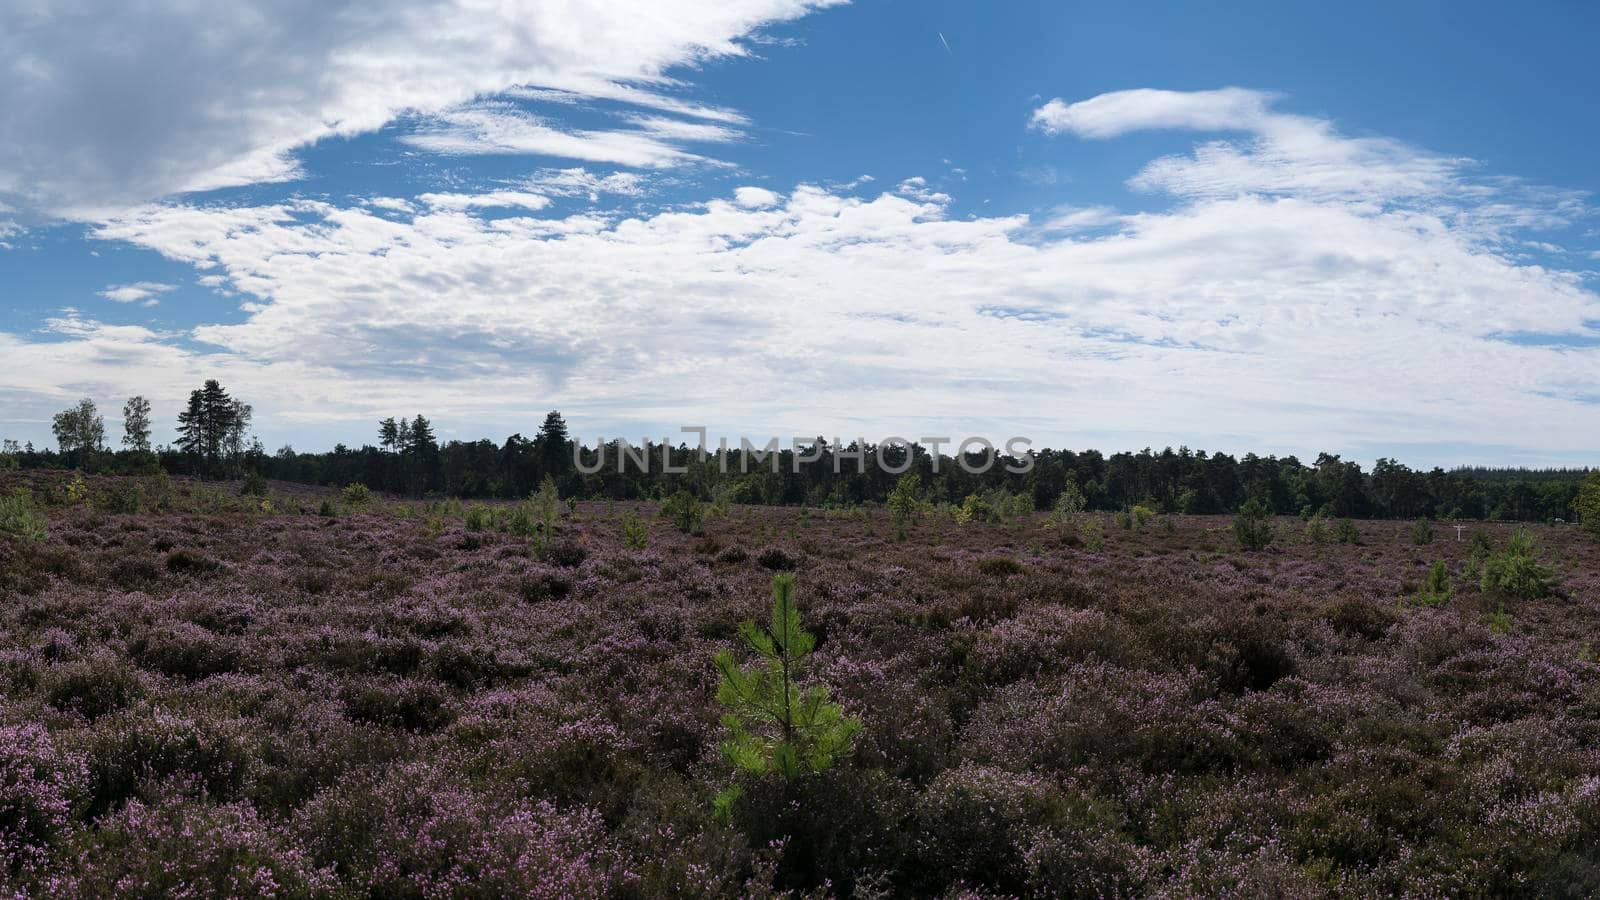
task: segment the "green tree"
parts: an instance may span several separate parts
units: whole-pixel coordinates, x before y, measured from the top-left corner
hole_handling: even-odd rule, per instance
[[[150,437],[151,432],[150,421],[151,403],[142,395],[136,395],[127,399],[123,408],[123,423],[124,435],[121,443],[129,450],[140,453],[146,453],[151,450]]]
[[[1538,561],[1536,544],[1526,529],[1518,528],[1513,533],[1504,551],[1490,555],[1483,563],[1480,580],[1480,589],[1486,593],[1525,599],[1537,599],[1547,595],[1552,587],[1553,575],[1550,569]]]
[[[914,473],[907,473],[898,479],[894,488],[888,496],[887,503],[892,522],[900,538],[904,540],[908,528],[916,519],[922,509],[921,488],[921,477]]]
[[[250,406],[230,396],[217,380],[210,379],[199,389],[192,391],[184,411],[179,414],[178,447],[199,459],[207,472],[219,473],[225,462],[238,459],[245,452],[245,436],[253,414]]]
[[[573,467],[571,444],[566,423],[558,411],[552,410],[547,414],[534,440],[535,448],[543,472],[559,479]]]
[[[74,406],[55,415],[52,422],[52,428],[62,454],[78,451],[85,454],[91,454],[101,449],[104,443],[104,424],[93,400],[85,397]]]
[[[1573,506],[1583,529],[1595,538],[1600,538],[1600,469],[1591,472],[1583,482]]]
[[[823,684],[805,684],[805,664],[815,648],[815,637],[803,630],[794,599],[794,576],[788,572],[774,576],[770,626],[764,628],[749,620],[740,625],[740,634],[749,649],[761,659],[757,666],[747,670],[739,667],[731,650],[721,650],[712,659],[721,679],[716,696],[727,711],[722,720],[730,735],[719,747],[724,757],[739,771],[757,776],[777,775],[789,779],[829,769],[837,756],[847,753],[861,726],[859,720],[845,715],[842,707],[831,700],[829,689]],[[724,814],[740,796],[737,786],[718,797],[718,811]]]
[[[1233,522],[1233,530],[1241,548],[1248,551],[1255,551],[1264,549],[1271,544],[1274,536],[1272,524],[1266,508],[1258,499],[1252,498],[1241,506]]]

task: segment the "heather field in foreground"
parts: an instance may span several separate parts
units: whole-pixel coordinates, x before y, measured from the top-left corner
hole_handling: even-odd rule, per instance
[[[1513,540],[1511,526],[1470,525],[1466,541],[1441,524],[1426,544],[1410,522],[1356,522],[1360,543],[1312,540],[1303,521],[1279,518],[1267,550],[1239,551],[1229,517],[1159,517],[1127,529],[1099,514],[982,524],[929,515],[898,540],[886,512],[734,507],[695,535],[680,533],[649,504],[563,504],[554,535],[537,539],[502,528],[515,510],[377,500],[352,507],[336,494],[271,490],[266,503],[223,486],[103,478],[76,485],[55,473],[0,479],[4,494],[30,487],[40,519],[0,539],[0,889],[29,895],[727,897],[795,892],[842,896],[1133,896],[1595,895],[1600,885],[1600,545],[1569,526],[1529,528],[1554,591],[1536,600],[1484,594],[1476,573]],[[852,750],[827,771],[788,781],[750,778],[726,822],[713,815],[713,798],[737,778],[724,758],[713,653],[737,644],[737,623],[766,616],[774,571],[793,571],[803,622],[818,638],[810,672],[863,725]]]

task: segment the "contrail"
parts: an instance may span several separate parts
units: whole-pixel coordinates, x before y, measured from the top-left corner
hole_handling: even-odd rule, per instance
[[[953,52],[946,38],[942,33],[943,32],[936,32],[947,53],[953,56]]]

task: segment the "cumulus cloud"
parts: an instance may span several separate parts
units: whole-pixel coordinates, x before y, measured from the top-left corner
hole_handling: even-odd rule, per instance
[[[41,393],[86,376],[127,382],[123,360],[178,354],[185,372],[222,360],[267,421],[364,420],[399,407],[445,410],[454,418],[524,428],[532,408],[560,404],[590,431],[641,421],[703,420],[710,409],[728,429],[840,432],[994,427],[1030,431],[1053,442],[1090,444],[1106,433],[1300,451],[1439,438],[1498,445],[1514,434],[1538,434],[1542,451],[1577,453],[1594,445],[1592,391],[1600,361],[1574,344],[1509,342],[1505,334],[1590,335],[1600,304],[1578,275],[1524,263],[1435,211],[1261,195],[1198,199],[1166,212],[1116,216],[1103,209],[1058,210],[1054,222],[1017,216],[955,219],[922,180],[870,199],[809,185],[785,194],[747,188],[728,199],[640,216],[480,217],[481,204],[419,205],[415,215],[399,222],[369,208],[303,200],[253,207],[157,205],[101,223],[95,237],[132,242],[220,277],[256,304],[242,323],[201,326],[190,335],[203,349],[153,336],[85,331],[72,348],[7,339],[30,390]]]
[[[1437,156],[1388,138],[1344,136],[1327,120],[1278,112],[1273,108],[1282,94],[1238,88],[1190,92],[1144,89],[1112,92],[1070,104],[1055,98],[1034,111],[1030,126],[1049,134],[1065,134],[1092,139],[1110,139],[1136,131],[1171,129],[1210,132],[1244,132],[1247,139],[1207,141],[1189,155],[1166,156],[1150,163],[1128,182],[1135,189],[1195,198],[1217,198],[1252,193],[1362,202],[1390,202],[1398,199],[1447,195],[1459,188],[1472,160]]]
[[[536,0],[487,4],[458,0],[403,0],[378,7],[349,0],[249,0],[215,5],[166,0],[125,7],[68,0],[57,3],[0,4],[0,132],[13,138],[0,142],[0,197],[11,196],[18,206],[78,217],[178,192],[293,178],[301,173],[294,151],[323,139],[372,131],[402,116],[446,116],[421,142],[464,152],[470,143],[499,140],[504,148],[636,165],[660,165],[672,159],[665,127],[633,127],[615,142],[471,106],[463,114],[447,115],[466,103],[515,88],[553,90],[579,97],[598,97],[733,126],[739,115],[677,98],[667,70],[746,52],[739,41],[767,24],[789,20],[837,0],[616,0],[602,4]]]
[[[100,296],[117,303],[130,303],[145,301],[147,305],[154,305],[156,296],[176,289],[176,285],[146,281],[129,284],[110,286],[99,292]]]

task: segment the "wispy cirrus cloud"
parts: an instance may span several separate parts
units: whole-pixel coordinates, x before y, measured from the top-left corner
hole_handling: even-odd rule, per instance
[[[621,136],[567,129],[473,102],[511,89],[555,91],[570,97],[599,98],[734,128],[743,120],[740,114],[676,97],[667,70],[746,53],[741,41],[765,26],[795,18],[839,0],[617,0],[605,4],[534,0],[487,4],[455,0],[399,0],[380,9],[350,0],[242,0],[224,5],[158,0],[134,8],[72,3],[0,4],[0,133],[27,139],[0,141],[0,198],[34,214],[92,218],[119,207],[181,192],[296,178],[302,173],[294,151],[326,138],[371,132],[403,116],[443,118],[415,144],[453,152],[520,152],[651,167],[686,159],[666,126],[623,127]]]

